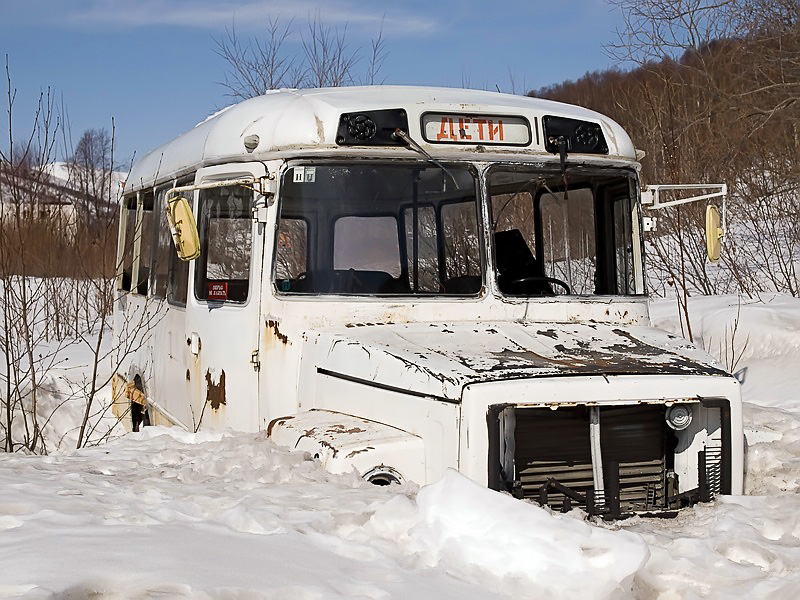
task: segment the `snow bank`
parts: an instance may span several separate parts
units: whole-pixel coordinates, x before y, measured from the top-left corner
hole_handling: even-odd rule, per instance
[[[261,434],[192,434],[154,426],[103,446],[51,457],[0,455],[0,597],[14,594],[125,597],[424,598],[569,597],[584,593],[602,599],[631,593],[635,574],[649,557],[647,547],[637,534],[606,530],[584,522],[579,515],[554,515],[539,507],[484,488],[451,470],[440,483],[417,490],[415,486],[380,488],[365,483],[355,473],[337,476],[326,473],[305,454],[277,449]]]
[[[771,294],[757,299],[741,299],[735,296],[690,298],[689,311],[695,341],[743,380],[743,414],[747,445],[745,488],[747,496],[718,498],[713,504],[695,506],[669,521],[631,519],[621,525],[642,535],[651,550],[650,560],[636,575],[637,597],[684,598],[776,598],[794,600],[800,588],[800,418],[800,299]],[[681,334],[681,322],[674,299],[651,303],[651,318],[656,326]]]
[[[796,598],[800,580],[800,300],[769,295],[760,302],[740,302],[734,297],[691,299],[690,310],[696,340],[723,363],[732,358],[743,383],[744,415],[749,448],[746,487],[749,496],[727,497],[683,511],[673,520],[633,518],[613,525],[586,523],[578,511],[563,515],[488,490],[450,471],[441,482],[418,489],[415,485],[377,487],[364,483],[355,473],[333,476],[304,454],[274,447],[263,434],[191,433],[153,426],[98,447],[43,457],[0,454],[0,597],[49,598],[263,598],[286,599],[393,598],[418,600],[516,598]],[[674,302],[653,303],[655,324],[680,333],[680,322]],[[66,369],[57,375],[77,381],[81,378]],[[78,363],[82,350],[75,349],[69,363]],[[68,431],[66,421],[55,429]]]
[[[800,375],[800,299],[776,294],[763,294],[758,298],[748,299],[733,295],[700,297],[691,298],[689,304],[690,321],[695,342],[712,355],[743,382],[742,390],[747,401],[767,406],[796,407],[798,396],[797,386]],[[655,326],[682,335],[687,335],[674,300],[662,300],[650,303],[651,319]]]
[[[399,497],[381,506],[370,520],[371,530],[385,538],[399,538],[411,563],[418,568],[446,565],[447,570],[468,581],[493,581],[492,588],[518,598],[574,598],[585,593],[595,598],[608,598],[631,592],[634,575],[647,561],[650,552],[640,537],[629,532],[614,532],[585,523],[580,515],[557,515],[536,505],[485,488],[450,469],[440,482],[422,488],[417,495],[416,505]]]

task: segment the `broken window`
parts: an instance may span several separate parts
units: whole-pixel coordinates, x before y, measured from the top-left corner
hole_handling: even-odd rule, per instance
[[[616,270],[616,286],[618,290],[635,290],[633,263],[633,245],[631,209],[631,203],[628,195],[623,195],[614,198],[613,205],[614,242]]]
[[[416,244],[417,268],[417,279],[416,290],[428,292],[440,292],[440,280],[435,209],[431,206],[422,206],[417,208],[417,240]],[[404,219],[407,265],[407,269],[413,281],[414,275],[414,258],[415,254],[414,237],[414,212],[412,208],[406,208],[404,212]]]

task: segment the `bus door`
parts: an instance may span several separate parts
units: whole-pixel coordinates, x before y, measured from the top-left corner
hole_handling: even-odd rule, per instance
[[[193,262],[187,305],[186,328],[191,401],[195,429],[232,427],[241,430],[256,430],[258,426],[258,370],[253,357],[259,346],[259,330],[258,321],[263,251],[264,225],[255,221],[252,209],[257,196],[252,188],[237,184],[198,190],[196,198],[196,217],[202,252]],[[236,172],[231,172],[230,167],[212,167],[199,171],[196,183],[201,184],[250,176],[259,177],[264,174],[263,165],[236,165]]]

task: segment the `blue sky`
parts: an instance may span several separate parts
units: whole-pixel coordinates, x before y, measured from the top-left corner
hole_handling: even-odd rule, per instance
[[[233,23],[240,38],[260,33],[271,16],[286,22],[293,18],[297,29],[302,31],[309,15],[317,11],[327,26],[346,27],[349,47],[367,49],[383,23],[386,57],[381,73],[386,83],[453,86],[512,91],[511,73],[517,93],[581,76],[586,72],[613,66],[602,46],[615,38],[615,30],[623,25],[621,16],[604,0],[511,0],[503,2],[468,0],[397,0],[390,2],[375,0],[71,0],[0,0],[0,55],[9,57],[11,76],[17,92],[14,116],[18,139],[30,130],[33,107],[41,90],[52,89],[67,109],[72,137],[77,139],[86,128],[111,128],[111,118],[115,119],[117,155],[123,157],[143,153],[183,132],[218,109],[233,102],[220,82],[225,78],[226,64],[215,52],[215,40]],[[6,86],[3,80],[1,108],[6,121]],[[298,50],[299,34],[287,46]],[[367,67],[365,53],[357,71]],[[7,148],[7,139],[1,140],[0,147]]]

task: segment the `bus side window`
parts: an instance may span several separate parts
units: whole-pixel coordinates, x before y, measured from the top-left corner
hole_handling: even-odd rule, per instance
[[[135,242],[136,216],[136,208],[137,204],[136,193],[125,198],[121,214],[121,218],[124,223],[124,246],[122,256],[122,273],[120,289],[126,291],[130,291],[131,287],[134,243]]]
[[[166,219],[164,207],[164,196],[169,187],[163,187],[157,191],[154,210],[155,244],[153,255],[153,280],[152,296],[162,299],[166,297],[169,271],[170,253],[174,253],[172,239]]]
[[[201,245],[201,253],[197,260],[195,270],[195,295],[197,299],[215,302],[233,302],[244,303],[248,298],[252,240],[252,191],[240,185],[201,190],[199,197],[198,226]]]
[[[152,259],[153,237],[153,219],[154,197],[152,190],[143,193],[142,204],[141,239],[139,253],[139,263],[136,293],[142,295],[146,296],[148,292],[149,281]]]

